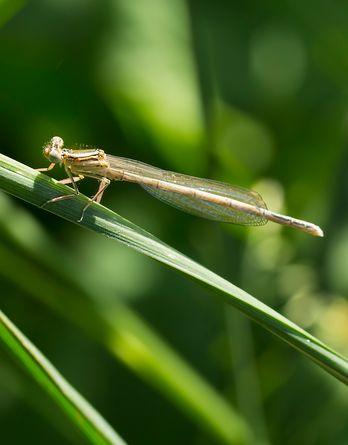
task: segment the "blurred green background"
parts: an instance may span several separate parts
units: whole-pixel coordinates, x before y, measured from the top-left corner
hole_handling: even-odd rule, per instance
[[[162,0],[133,1],[121,0],[48,0],[44,1],[4,0],[0,2],[0,132],[1,152],[35,168],[48,165],[41,152],[44,142],[59,134],[71,148],[86,145],[102,148],[108,153],[136,159],[173,171],[226,181],[259,190],[271,209],[316,223],[324,229],[325,239],[317,239],[270,223],[264,227],[249,228],[217,224],[186,215],[153,199],[133,184],[114,183],[108,190],[102,203],[252,294],[341,352],[348,355],[348,213],[347,209],[348,125],[348,6],[343,2],[316,1],[253,2]],[[160,386],[121,354],[118,362],[80,327],[80,319],[88,318],[84,311],[84,296],[71,292],[81,304],[75,311],[59,302],[59,292],[52,298],[50,284],[64,268],[94,296],[93,307],[116,313],[119,303],[133,311],[243,417],[259,444],[348,444],[347,393],[343,386],[285,344],[215,298],[214,294],[146,257],[60,219],[47,212],[0,195],[0,284],[2,309],[130,444],[220,444],[219,438],[194,419],[183,402],[176,403]],[[1,443],[85,443],[44,393],[26,376],[4,350],[0,350],[0,419]],[[91,196],[97,184],[89,179],[79,189]],[[62,178],[64,174],[56,168],[51,175]],[[49,265],[43,255],[52,258]]]

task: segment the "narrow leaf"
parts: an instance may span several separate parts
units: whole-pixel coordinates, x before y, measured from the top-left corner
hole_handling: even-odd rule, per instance
[[[286,318],[241,289],[157,239],[152,235],[108,209],[96,203],[90,206],[82,222],[77,222],[88,199],[83,194],[73,198],[44,206],[45,210],[49,211],[81,226],[95,231],[120,242],[194,278],[213,289],[227,302],[240,310],[252,319],[303,353],[331,374],[343,382],[348,383],[348,363],[346,359]],[[34,170],[1,154],[0,159],[0,187],[7,192],[38,206],[42,206],[46,202],[53,197],[71,194],[71,189],[62,185],[45,175],[40,174]]]

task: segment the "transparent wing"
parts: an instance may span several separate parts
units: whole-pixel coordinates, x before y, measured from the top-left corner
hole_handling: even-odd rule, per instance
[[[115,173],[115,177],[109,179],[116,179],[124,173],[125,179],[139,184],[148,192],[155,197],[166,203],[171,205],[183,211],[197,216],[216,221],[246,225],[264,225],[268,220],[259,216],[254,215],[215,203],[200,199],[195,196],[195,190],[198,190],[225,197],[266,209],[267,207],[262,198],[258,193],[244,188],[213,180],[199,178],[178,173],[163,170],[143,163],[135,160],[107,155],[107,160],[109,161],[111,169]],[[171,191],[171,185],[181,185],[192,191],[192,196],[188,193],[184,194]],[[158,181],[167,184],[168,189],[158,188]]]

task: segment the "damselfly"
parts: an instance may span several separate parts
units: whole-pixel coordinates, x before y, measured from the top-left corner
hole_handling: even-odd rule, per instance
[[[72,184],[75,194],[79,193],[76,182],[86,177],[96,178],[100,182],[98,190],[83,210],[80,222],[86,210],[92,202],[100,202],[103,194],[111,180],[132,182],[141,185],[144,189],[155,197],[179,209],[197,216],[216,221],[245,225],[262,225],[269,221],[292,227],[315,236],[324,236],[321,228],[311,223],[273,212],[268,209],[262,198],[257,192],[225,183],[207,179],[203,179],[160,169],[135,160],[108,155],[102,149],[92,149],[74,150],[65,148],[62,138],[56,136],[44,147],[43,152],[45,156],[51,163],[48,168],[38,169],[42,171],[49,171],[57,164],[62,164],[69,177],[61,182]],[[67,195],[51,199],[49,202],[55,202],[71,196]]]

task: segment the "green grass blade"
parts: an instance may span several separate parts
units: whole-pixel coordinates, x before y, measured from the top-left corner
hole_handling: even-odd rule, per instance
[[[150,384],[182,410],[201,429],[207,431],[223,444],[241,444],[250,443],[251,432],[241,417],[227,401],[166,343],[141,317],[119,299],[113,306],[112,314],[92,302],[99,302],[100,290],[91,287],[82,280],[77,270],[84,271],[83,261],[79,261],[72,255],[67,255],[65,250],[56,242],[26,210],[14,204],[13,200],[3,194],[0,198],[0,230],[6,241],[4,245],[0,242],[0,275],[23,292],[32,296],[86,333],[146,382]],[[18,276],[17,270],[21,270],[21,275],[31,279],[22,281]]]
[[[223,444],[243,444],[250,443],[248,439],[251,435],[244,421],[220,395],[182,359],[143,321],[129,308],[120,302],[110,311],[101,310],[93,305],[88,295],[82,290],[78,293],[63,281],[70,281],[70,277],[59,275],[58,279],[53,274],[48,274],[43,264],[39,266],[0,243],[0,274],[8,281],[13,283],[24,292],[31,295],[85,332],[135,373],[156,388],[171,400],[191,418],[196,422],[199,428],[207,430]],[[17,270],[21,270],[21,276],[31,276],[30,281],[18,280]]]
[[[94,203],[88,210],[83,221],[79,225],[102,234],[110,238],[115,239],[155,259],[192,277],[213,289],[227,302],[240,310],[252,319],[300,351],[328,372],[343,382],[348,383],[348,364],[347,360],[289,320],[241,289],[165,244],[135,225],[102,206]],[[70,189],[20,163],[2,155],[0,155],[0,187],[7,192],[38,206],[56,196],[71,194]],[[88,198],[80,195],[75,198],[48,205],[47,210],[68,220],[75,223],[80,217],[82,208]]]
[[[71,419],[74,424],[82,431],[90,443],[98,445],[125,445],[125,443],[99,414],[95,410],[59,373],[53,366],[43,355],[19,330],[5,315],[1,310],[0,312],[0,338],[10,351],[20,362],[29,373],[52,397],[63,410]]]

